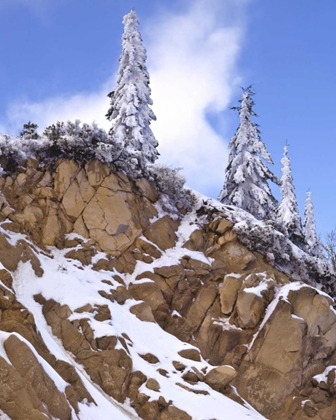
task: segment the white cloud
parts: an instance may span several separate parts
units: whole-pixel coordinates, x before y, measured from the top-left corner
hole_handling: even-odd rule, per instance
[[[161,161],[174,166],[183,167],[188,185],[206,194],[213,195],[218,194],[224,179],[224,170],[227,157],[226,140],[216,133],[206,117],[208,111],[219,115],[227,108],[238,81],[237,60],[242,40],[242,31],[243,25],[240,20],[244,13],[242,5],[247,3],[242,0],[233,0],[225,2],[221,0],[195,0],[181,13],[164,13],[152,20],[145,33],[146,45],[149,59],[148,65],[151,76],[152,95],[154,102],[154,110],[159,120],[151,125],[160,144]],[[19,130],[23,123],[31,120],[44,127],[58,120],[73,120],[77,118],[87,122],[96,121],[100,126],[108,129],[109,125],[104,116],[108,107],[107,93],[113,88],[115,75],[105,85],[97,89],[96,93],[80,93],[76,95],[51,98],[39,103],[23,102],[11,104],[7,113],[8,119],[4,124],[9,131]]]
[[[88,123],[96,122],[101,127],[108,130],[111,123],[107,121],[105,117],[109,104],[109,100],[106,95],[111,89],[111,84],[108,83],[100,88],[98,92],[92,93],[81,93],[70,96],[51,97],[41,102],[37,102],[33,103],[28,101],[22,101],[19,103],[14,103],[9,105],[7,113],[7,122],[0,127],[6,127],[8,133],[17,133],[24,123],[30,120],[38,124],[41,129],[58,121],[65,121],[78,119]]]
[[[189,186],[208,194],[218,194],[223,182],[227,153],[225,139],[215,132],[206,117],[208,112],[220,113],[227,108],[233,91],[238,81],[236,65],[242,39],[242,25],[239,19],[243,12],[239,3],[207,0],[192,2],[189,9],[184,14],[164,14],[149,32],[148,56],[150,60],[152,95],[158,122],[152,126],[160,145],[161,161],[183,167]],[[229,14],[234,20],[229,25],[226,20]]]

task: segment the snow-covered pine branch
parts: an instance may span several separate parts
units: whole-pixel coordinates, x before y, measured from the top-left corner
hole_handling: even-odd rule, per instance
[[[112,127],[110,133],[115,140],[121,143],[131,152],[141,152],[134,154],[143,160],[140,164],[154,163],[158,156],[158,151],[156,150],[158,143],[154,136],[150,127],[151,120],[157,120],[150,106],[153,103],[151,97],[151,90],[149,86],[149,75],[146,65],[146,51],[143,45],[141,36],[138,30],[139,22],[135,10],[132,10],[123,17],[124,30],[122,41],[122,52],[120,58],[118,73],[117,85],[114,91],[109,94],[110,100],[110,107],[106,115],[109,120],[112,121]]]
[[[35,140],[40,138],[40,137],[37,131],[38,127],[38,125],[30,121],[22,126],[24,127],[20,133],[20,137],[24,137],[26,139],[33,139]]]
[[[233,108],[239,111],[240,124],[235,134],[229,144],[230,153],[227,167],[226,168],[226,179],[222,190],[218,198],[222,203],[235,205],[249,212],[259,219],[274,218],[277,206],[277,201],[273,196],[269,185],[267,181],[269,180],[277,184],[279,183],[277,178],[266,165],[265,163],[273,164],[271,157],[261,139],[258,125],[253,121],[251,117],[256,115],[253,109],[254,102],[252,97],[255,93],[250,86],[242,91],[243,93],[239,107]]]
[[[280,180],[281,202],[278,208],[278,218],[279,222],[284,224],[288,233],[289,239],[298,246],[302,247],[304,240],[304,236],[302,230],[302,225],[295,193],[295,189],[291,172],[290,160],[288,156],[288,148],[287,144],[284,148],[283,158],[281,159],[282,167],[282,176]]]

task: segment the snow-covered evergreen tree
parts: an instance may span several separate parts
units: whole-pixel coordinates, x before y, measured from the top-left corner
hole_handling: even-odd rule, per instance
[[[150,97],[151,91],[149,84],[149,74],[146,67],[146,51],[143,45],[141,36],[138,30],[139,22],[135,10],[132,10],[123,17],[124,30],[122,41],[122,51],[119,62],[117,85],[114,91],[109,94],[110,100],[110,107],[106,115],[109,120],[112,121],[112,127],[110,133],[116,141],[121,142],[129,151],[133,151],[143,159],[144,163],[148,162],[152,163],[158,158],[158,151],[156,150],[158,143],[154,136],[150,127],[151,120],[157,120],[150,106],[153,103]]]
[[[315,220],[314,217],[313,204],[311,196],[311,191],[307,191],[307,196],[305,202],[304,219],[305,217],[304,224],[304,235],[309,248],[310,253],[315,256],[320,256],[321,253],[319,241],[316,232]]]
[[[250,118],[256,115],[253,109],[254,102],[252,98],[255,93],[250,86],[243,90],[242,98],[240,101],[240,106],[232,108],[239,111],[240,123],[236,132],[229,144],[230,153],[227,167],[226,168],[226,179],[222,190],[218,198],[222,203],[235,205],[249,212],[259,219],[274,218],[276,212],[277,202],[273,196],[269,185],[267,181],[270,180],[277,184],[279,183],[277,178],[266,165],[265,163],[273,164],[272,160],[260,136],[260,132],[257,124]]]
[[[278,209],[278,220],[284,224],[286,228],[291,241],[298,245],[302,245],[304,238],[302,230],[302,225],[295,193],[295,188],[293,184],[293,179],[291,175],[291,171],[290,160],[288,156],[288,148],[287,144],[284,148],[283,158],[281,159],[282,167],[282,176],[280,180],[280,187],[282,199]]]

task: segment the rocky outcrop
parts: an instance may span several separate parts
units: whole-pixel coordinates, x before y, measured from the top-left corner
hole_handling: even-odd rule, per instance
[[[93,401],[92,397],[85,388],[80,378],[72,366],[66,362],[58,360],[50,353],[36,329],[35,321],[31,313],[17,301],[12,286],[13,281],[9,272],[3,268],[0,272],[0,344],[4,349],[0,351],[1,378],[0,393],[0,408],[14,420],[28,419],[57,418],[66,420],[71,418],[71,407],[78,413],[78,402],[86,400]],[[55,377],[63,386],[62,393],[54,384]],[[49,376],[53,371],[53,379]],[[43,359],[44,366],[40,365]]]
[[[0,207],[2,219],[9,217],[16,225],[19,231],[28,233],[39,246],[63,246],[65,234],[76,233],[85,238],[91,238],[99,249],[112,255],[119,255],[133,244],[136,238],[150,226],[149,220],[158,214],[152,203],[157,200],[157,193],[154,185],[144,179],[132,181],[123,174],[114,172],[112,167],[97,161],[91,161],[83,167],[71,161],[59,160],[52,173],[38,168],[36,161],[28,160],[26,173],[18,173],[0,179],[0,187],[4,195]]]
[[[9,415],[13,418],[27,418],[37,416],[36,418],[43,417],[42,413],[49,414],[62,420],[68,420],[71,416],[70,408],[67,402],[66,396],[57,389],[55,384],[47,374],[30,348],[15,335],[9,335],[3,345],[11,365],[2,360],[2,391],[7,387],[7,393],[12,395],[12,401],[2,401],[2,404]],[[4,391],[1,397],[6,398]]]
[[[303,419],[318,416],[322,419],[330,419],[336,412],[336,404],[334,398],[334,390],[315,381],[314,376],[323,371],[329,363],[333,363],[336,347],[335,330],[336,313],[332,306],[332,299],[308,287],[301,287],[296,290],[290,290],[284,298],[279,300],[270,317],[264,325],[249,352],[245,357],[242,366],[245,374],[240,376],[239,385],[239,390],[242,396],[247,398],[258,409],[271,419]]]
[[[128,401],[143,419],[191,419],[191,415],[166,397],[160,378],[173,378],[180,392],[205,397],[215,390],[241,403],[243,398],[267,418],[274,420],[304,420],[312,417],[329,420],[335,416],[336,316],[333,299],[313,287],[284,274],[269,264],[264,256],[249,249],[241,243],[223,208],[215,209],[200,200],[191,212],[164,213],[157,204],[159,196],[154,184],[145,179],[132,180],[113,167],[94,160],[83,166],[71,161],[59,160],[53,169],[40,168],[35,160],[29,160],[20,172],[0,178],[0,320],[0,333],[6,334],[0,354],[0,409],[12,419],[73,418],[81,403],[94,402],[75,367],[81,366],[92,381],[109,396],[121,403]],[[97,273],[97,294],[76,307],[38,291],[34,297],[34,305],[40,309],[53,334],[72,358],[69,363],[52,354],[38,331],[33,314],[19,301],[11,273],[27,264],[31,265],[35,276],[51,282],[46,273],[47,265],[41,263],[41,255],[52,262],[57,258],[83,273],[83,288],[89,272]],[[116,308],[122,308],[123,317],[133,316],[145,323],[158,324],[162,330],[178,338],[187,348],[178,348],[168,366],[145,336],[141,351],[136,355],[134,338],[115,323]],[[115,333],[100,333],[108,327],[115,327]],[[60,262],[59,271],[66,270]]]

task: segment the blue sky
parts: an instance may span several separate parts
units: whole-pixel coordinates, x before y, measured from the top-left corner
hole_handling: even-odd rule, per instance
[[[235,105],[240,96],[240,87],[253,83],[257,93],[255,100],[262,137],[275,163],[273,170],[280,176],[280,162],[286,138],[290,145],[290,155],[299,206],[302,213],[306,190],[311,188],[318,231],[323,233],[336,227],[336,219],[334,215],[336,167],[334,163],[336,130],[334,122],[334,103],[336,60],[333,53],[335,38],[334,20],[336,5],[333,0],[318,2],[314,0],[192,0],[0,0],[0,130],[16,135],[22,124],[30,119],[38,123],[41,128],[55,121],[79,118],[88,122],[96,121],[105,128],[110,127],[104,116],[108,104],[105,96],[114,86],[121,46],[122,18],[132,7],[136,8],[141,24],[140,28],[148,54],[148,67],[151,77],[152,95],[158,120],[152,127],[160,144],[159,149],[163,162],[184,168],[188,185],[216,198],[223,183],[227,152],[226,145],[238,125],[238,117],[228,108]]]

